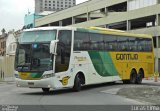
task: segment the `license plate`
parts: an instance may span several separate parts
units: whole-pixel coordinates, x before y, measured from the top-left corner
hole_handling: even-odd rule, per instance
[[[28,82],[29,87],[30,86],[34,86],[34,82]]]

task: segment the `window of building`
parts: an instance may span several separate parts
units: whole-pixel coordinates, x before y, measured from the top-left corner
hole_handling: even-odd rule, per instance
[[[133,10],[145,7],[157,4],[157,0],[129,0],[128,5],[128,10]]]

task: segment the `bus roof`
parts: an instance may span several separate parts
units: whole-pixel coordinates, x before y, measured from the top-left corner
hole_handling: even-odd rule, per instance
[[[84,32],[91,32],[96,33],[107,34],[114,35],[129,36],[133,37],[148,38],[152,38],[152,36],[150,35],[144,34],[140,34],[130,33],[125,31],[113,29],[102,28],[98,27],[91,27],[89,28],[78,28],[77,30]]]
[[[60,27],[41,27],[29,29],[24,30],[24,32],[28,31],[32,31],[47,30],[53,30],[57,29],[60,30],[75,30],[83,32],[85,32],[97,33],[106,34],[115,35],[128,36],[134,37],[147,38],[152,38],[152,37],[151,35],[141,34],[130,33],[125,31],[112,29],[103,28],[97,27],[83,28],[68,27],[64,27],[58,26]]]
[[[58,27],[41,27],[28,29],[24,30],[24,32],[30,31],[34,31],[47,30],[53,30],[57,29],[62,30],[74,30],[72,29],[76,30],[76,28],[72,27],[64,27],[58,26],[60,27],[56,26]]]

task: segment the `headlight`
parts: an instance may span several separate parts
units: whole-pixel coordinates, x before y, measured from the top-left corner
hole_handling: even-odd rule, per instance
[[[42,79],[53,77],[55,74],[46,74],[42,76]]]

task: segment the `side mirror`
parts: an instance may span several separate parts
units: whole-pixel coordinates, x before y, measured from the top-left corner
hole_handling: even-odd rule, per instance
[[[58,40],[52,40],[50,44],[50,53],[52,54],[56,54],[56,49],[55,51],[56,44],[60,41]]]

